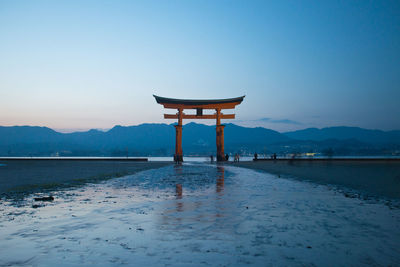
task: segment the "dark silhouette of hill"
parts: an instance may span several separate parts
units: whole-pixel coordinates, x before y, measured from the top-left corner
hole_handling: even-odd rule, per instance
[[[65,156],[167,156],[174,154],[175,140],[175,130],[172,124],[142,124],[137,126],[116,126],[106,132],[95,130],[91,130],[84,132],[60,133],[46,127],[26,126],[0,127],[0,156],[50,156],[54,155]],[[254,128],[241,127],[234,124],[226,124],[225,131],[225,152],[230,153],[268,153],[277,152],[281,153],[300,152],[320,152],[328,149],[335,150],[336,154],[352,154],[363,155],[392,153],[400,149],[400,131],[391,131],[387,132],[376,130],[369,130],[353,127],[334,127],[319,129],[311,128],[293,132],[281,133],[260,127]],[[215,126],[210,126],[194,123],[190,123],[183,126],[183,147],[185,155],[208,155],[215,153],[216,147]]]
[[[364,129],[357,127],[346,127],[342,126],[340,127],[331,127],[319,129],[315,128],[309,128],[307,129],[289,132],[283,133],[288,137],[292,139],[301,140],[324,141],[322,140],[335,139],[340,140],[353,139],[357,140],[361,142],[370,143],[391,143],[400,144],[400,131],[390,131],[386,132],[379,130],[372,130]]]
[[[32,143],[49,142],[53,142],[58,140],[63,135],[51,129],[46,127],[30,126],[14,126],[12,127],[0,127],[0,145],[6,145],[22,143]]]

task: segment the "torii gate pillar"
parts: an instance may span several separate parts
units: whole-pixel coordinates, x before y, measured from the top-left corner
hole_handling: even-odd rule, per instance
[[[224,147],[224,125],[221,125],[221,109],[216,109],[216,136],[217,156],[217,161],[223,161],[225,160]]]
[[[216,135],[217,153],[217,161],[223,161],[225,160],[224,147],[224,129],[225,125],[217,125],[216,128]]]
[[[181,109],[178,109],[178,125],[176,125],[174,126],[176,130],[176,137],[175,148],[174,161],[177,162],[182,162],[183,160],[182,140],[182,125],[183,109],[179,108]]]
[[[236,114],[224,114],[220,111],[223,109],[233,109],[242,102],[245,96],[229,99],[207,100],[198,100],[176,99],[161,97],[153,95],[158,103],[163,105],[164,108],[177,109],[179,113],[173,114],[164,114],[164,119],[178,119],[178,123],[175,127],[176,131],[176,137],[175,148],[174,161],[178,163],[183,161],[182,140],[182,119],[216,119],[216,135],[217,157],[217,161],[225,161],[224,146],[224,125],[221,125],[221,119],[234,119]],[[183,114],[183,109],[196,109],[196,115]],[[203,109],[211,109],[216,111],[216,114],[207,115],[203,115]]]

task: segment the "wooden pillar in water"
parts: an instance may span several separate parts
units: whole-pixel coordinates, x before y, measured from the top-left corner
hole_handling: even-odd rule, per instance
[[[217,156],[217,161],[225,161],[224,146],[224,125],[221,125],[221,109],[216,109],[216,136]]]
[[[178,110],[178,125],[175,125],[176,133],[176,142],[174,160],[177,164],[178,163],[183,161],[182,141],[182,125],[183,111],[180,107]]]

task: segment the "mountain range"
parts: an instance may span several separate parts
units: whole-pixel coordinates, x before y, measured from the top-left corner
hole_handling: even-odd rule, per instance
[[[46,127],[28,126],[0,126],[0,156],[128,156],[169,156],[174,153],[175,131],[173,124],[142,124],[135,126],[116,126],[107,131],[91,130],[85,132],[61,133]],[[389,155],[398,154],[400,150],[400,131],[391,131],[371,130],[354,127],[332,127],[319,129],[312,128],[296,131],[280,133],[276,131],[260,127],[252,128],[243,127],[233,124],[226,124],[225,131],[225,152],[231,153],[252,154],[256,152],[260,154],[278,153],[282,154],[311,152],[322,153],[329,151],[337,155]],[[215,154],[215,126],[210,126],[194,123],[190,123],[183,126],[183,147],[185,155],[206,155]]]

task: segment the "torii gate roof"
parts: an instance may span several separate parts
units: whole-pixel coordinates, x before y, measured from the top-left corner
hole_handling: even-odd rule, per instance
[[[238,97],[234,98],[224,99],[179,99],[162,97],[153,95],[158,103],[164,105],[165,108],[202,108],[215,109],[213,108],[231,109],[242,102],[245,96]]]

